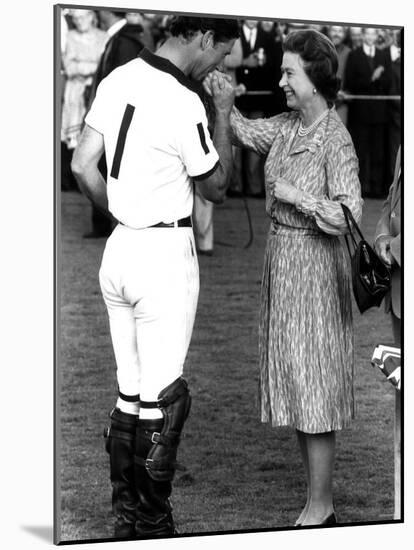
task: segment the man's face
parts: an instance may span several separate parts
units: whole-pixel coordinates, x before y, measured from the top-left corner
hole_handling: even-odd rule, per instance
[[[217,42],[215,43],[211,38],[210,44],[206,46],[198,57],[192,69],[190,76],[197,81],[201,81],[211,72],[217,68],[220,69],[225,56],[230,53],[234,45],[235,39]]]
[[[350,34],[352,43],[354,47],[358,47],[361,46],[362,42],[362,29],[359,27],[351,27],[350,30]]]
[[[94,16],[93,12],[89,10],[72,10],[72,20],[78,32],[82,33],[88,31],[92,27]]]
[[[363,42],[368,46],[373,46],[375,43],[377,39],[377,33],[376,29],[372,28],[365,28],[363,32]]]
[[[329,29],[329,33],[328,33],[331,40],[335,46],[338,46],[343,43],[343,42],[345,38],[345,31],[344,27],[340,26],[331,26]]]
[[[247,27],[251,29],[256,28],[258,25],[258,20],[252,20],[248,19],[244,21],[244,22]]]
[[[142,24],[143,18],[141,14],[137,12],[130,12],[126,13],[126,19],[129,24]]]
[[[383,47],[383,48],[387,47],[391,44],[393,40],[392,35],[392,31],[388,30],[390,29],[384,29],[382,28],[377,30],[377,39],[376,43],[380,48]]]
[[[274,22],[272,21],[261,21],[261,23],[260,24],[262,29],[266,32],[270,32],[272,31],[274,26]]]

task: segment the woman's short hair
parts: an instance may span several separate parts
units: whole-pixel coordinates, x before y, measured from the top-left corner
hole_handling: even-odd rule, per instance
[[[238,21],[234,19],[214,18],[203,18],[180,16],[173,16],[169,25],[169,30],[172,36],[182,36],[187,39],[189,39],[198,31],[204,33],[210,30],[214,33],[214,43],[231,40],[239,37],[240,33]]]
[[[319,31],[309,29],[293,31],[288,34],[283,45],[283,51],[288,52],[297,53],[304,62],[304,69],[307,75],[316,88],[327,101],[332,102],[336,99],[337,93],[340,87],[340,78],[337,77],[338,63],[338,58],[336,50],[331,40]]]

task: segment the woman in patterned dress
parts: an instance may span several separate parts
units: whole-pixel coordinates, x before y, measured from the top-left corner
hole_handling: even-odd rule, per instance
[[[315,30],[299,30],[289,34],[284,44],[281,85],[286,95],[287,104],[291,111],[267,119],[247,120],[234,108],[231,117],[231,124],[236,143],[265,156],[266,210],[271,220],[266,249],[262,282],[259,339],[261,420],[275,426],[290,426],[296,429],[308,486],[307,502],[295,525],[327,524],[336,523],[333,505],[332,484],[336,431],[348,426],[354,414],[353,383],[353,336],[349,270],[343,248],[338,236],[347,232],[341,202],[349,207],[357,221],[361,219],[362,206],[357,157],[349,134],[335,110],[334,102],[339,85],[337,77],[337,53],[329,39]],[[223,93],[227,85],[222,83]]]
[[[73,150],[77,145],[86,111],[84,96],[85,88],[92,83],[92,78],[97,68],[100,57],[103,52],[108,36],[106,32],[95,27],[95,13],[90,10],[79,9],[71,11],[72,21],[76,27],[67,33],[66,47],[62,57],[63,68],[67,79],[64,92],[64,99],[62,109],[61,141],[65,143],[69,150]]]

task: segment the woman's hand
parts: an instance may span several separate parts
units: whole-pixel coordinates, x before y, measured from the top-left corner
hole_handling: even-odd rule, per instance
[[[270,192],[273,197],[279,201],[297,206],[301,201],[303,192],[295,187],[284,179],[280,178],[270,184]]]
[[[212,96],[213,102],[217,113],[229,114],[234,104],[235,91],[232,85],[230,84],[228,75],[221,73],[218,71],[214,71],[205,78],[203,82],[204,89]]]
[[[376,241],[374,246],[376,251],[383,262],[389,267],[393,264],[393,258],[390,249],[390,243],[392,238],[391,236],[381,235]]]

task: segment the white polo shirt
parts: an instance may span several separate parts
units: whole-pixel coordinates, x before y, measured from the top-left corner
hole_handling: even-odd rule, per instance
[[[219,158],[209,135],[205,109],[191,81],[171,62],[144,49],[137,58],[115,69],[100,83],[95,99],[85,119],[86,124],[103,135],[108,173],[107,181],[108,207],[113,216],[125,225],[135,228],[147,227],[160,222],[168,223],[191,215],[193,206],[193,188],[192,179],[203,178],[214,172],[218,165]]]

